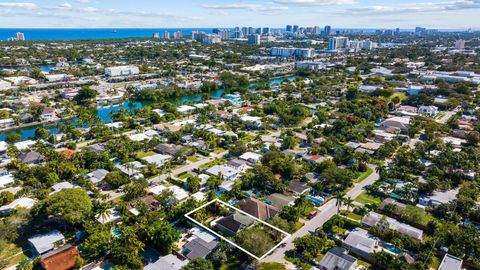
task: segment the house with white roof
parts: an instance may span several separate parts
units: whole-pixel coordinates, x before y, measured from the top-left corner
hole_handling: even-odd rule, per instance
[[[51,195],[61,191],[65,189],[68,189],[79,188],[79,186],[71,184],[71,183],[65,181],[56,184],[51,187],[53,190],[54,191],[49,194]]]
[[[20,151],[26,150],[30,148],[31,146],[35,145],[36,142],[32,140],[27,140],[19,142],[18,142],[13,145]]]
[[[243,154],[239,157],[239,158],[254,164],[259,163],[261,160],[262,156],[263,155],[252,152],[247,152]]]
[[[172,156],[168,155],[158,154],[150,156],[148,156],[143,158],[143,160],[150,164],[155,164],[156,168],[161,167],[167,162],[172,159]]]
[[[369,257],[371,253],[375,252],[375,250],[378,244],[378,239],[370,234],[365,229],[357,228],[350,232],[343,242],[345,246],[346,246],[354,253],[363,257]]]
[[[36,255],[41,255],[53,250],[58,246],[57,243],[63,243],[65,240],[65,238],[61,232],[57,230],[53,230],[49,232],[48,233],[34,236],[28,239],[29,244],[31,247],[31,251]]]
[[[15,180],[12,174],[11,173],[8,173],[4,174],[0,174],[0,188],[3,188],[15,182]]]
[[[391,129],[393,130],[400,131],[408,129],[408,128],[410,124],[410,117],[392,117],[383,121],[380,125],[382,127],[386,129]]]
[[[462,268],[463,260],[447,253],[444,257],[438,269],[439,270],[461,270]]]
[[[120,219],[121,218],[121,214],[117,211],[113,209],[109,209],[109,211],[104,215],[97,214],[95,217],[98,223],[104,224],[116,221]]]
[[[187,113],[191,111],[195,110],[195,107],[194,107],[187,105],[181,105],[183,106],[179,106],[177,109],[178,112],[181,113]]]
[[[211,175],[216,176],[223,175],[225,181],[233,181],[239,177],[241,173],[237,170],[231,167],[222,165],[215,165],[206,170],[207,173]]]
[[[179,187],[174,185],[170,186],[167,187],[162,185],[157,185],[159,186],[155,186],[149,189],[149,192],[158,195],[164,190],[169,190],[173,192],[173,195],[177,201],[182,201],[188,198],[189,196],[189,192]]]
[[[438,108],[439,107],[433,106],[420,106],[420,108],[418,110],[419,113],[422,114],[427,115],[433,117],[437,115],[439,113]]]
[[[6,152],[8,148],[8,144],[4,141],[0,141],[0,154],[4,153]]]
[[[13,210],[17,208],[21,208],[30,209],[34,206],[37,201],[38,200],[30,198],[24,197],[23,197],[15,200],[9,204],[4,206],[0,207],[0,215],[7,215]]]
[[[110,172],[104,169],[98,169],[86,175],[87,180],[89,180],[93,183],[96,184],[102,181],[106,176],[106,175]]]

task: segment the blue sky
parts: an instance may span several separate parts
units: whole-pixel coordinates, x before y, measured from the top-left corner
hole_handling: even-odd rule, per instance
[[[378,1],[374,0],[182,0],[67,0],[62,1],[52,0],[0,0],[0,28],[38,27],[63,28],[75,27],[80,28],[106,27],[110,28],[135,27],[141,28],[156,27],[172,28],[177,27],[214,27],[259,26],[283,27],[287,24],[296,24],[304,26],[323,26],[328,24],[338,28],[411,28],[418,26],[447,29],[460,28],[480,28],[480,0],[447,0],[443,1],[423,0]]]

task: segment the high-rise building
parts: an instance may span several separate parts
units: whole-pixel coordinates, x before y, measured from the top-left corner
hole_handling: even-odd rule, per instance
[[[20,41],[24,41],[25,40],[25,36],[24,33],[20,32],[17,32],[16,35],[16,39]]]
[[[153,35],[154,40],[155,39],[159,39],[160,37],[160,33],[158,32],[154,32]]]
[[[460,39],[456,41],[455,44],[455,49],[460,50],[464,50],[465,48],[465,41],[466,40]]]
[[[220,36],[214,34],[208,35],[205,34],[202,40],[202,41],[204,44],[208,44],[221,43],[221,39]]]
[[[295,33],[299,31],[299,26],[298,25],[294,25],[292,31]]]
[[[167,31],[165,31],[163,36],[165,40],[166,39],[170,39],[170,33]]]
[[[348,44],[348,38],[346,37],[330,37],[328,41],[328,50],[335,51],[333,50],[343,49],[347,48]]]
[[[424,35],[427,31],[427,29],[422,27],[416,27],[415,30],[415,35],[419,36]]]
[[[174,39],[179,39],[183,38],[183,32],[179,31],[178,31],[174,33]]]
[[[263,28],[262,34],[265,35],[270,35],[270,28],[268,27],[264,27],[266,28]]]
[[[292,28],[293,30],[292,25],[287,25],[286,28],[287,33],[288,32],[292,32]]]
[[[251,34],[253,35],[248,36],[248,44],[253,45],[259,45],[260,43],[260,38],[261,38],[259,34]]]
[[[314,26],[312,32],[313,35],[320,35],[321,33],[320,27],[318,26]]]
[[[204,37],[206,37],[206,33],[201,31],[192,31],[191,34],[191,39],[196,41],[203,42]]]
[[[327,25],[324,27],[324,35],[329,36],[331,33],[331,26]]]

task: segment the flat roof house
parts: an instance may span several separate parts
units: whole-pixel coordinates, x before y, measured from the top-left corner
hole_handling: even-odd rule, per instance
[[[28,241],[32,249],[33,253],[37,255],[41,255],[55,249],[57,243],[63,243],[65,240],[65,238],[61,232],[57,230],[53,230],[49,232],[48,233],[34,236],[28,239]]]
[[[445,255],[438,269],[439,270],[458,270],[462,269],[463,260],[449,254],[445,254]]]
[[[98,169],[86,175],[86,178],[92,182],[92,183],[96,184],[102,181],[104,181],[103,180],[109,172],[110,171],[108,171],[104,169]]]
[[[388,224],[388,228],[409,236],[420,241],[423,239],[423,231],[407,224],[400,222],[393,218],[385,217]],[[374,212],[370,212],[362,218],[361,223],[371,227],[374,226],[379,225],[381,220],[384,216],[380,214]]]
[[[145,266],[143,270],[178,270],[182,269],[182,267],[188,264],[188,260],[183,260],[179,259],[176,255],[170,254],[165,256],[161,257],[156,261]]]
[[[231,167],[220,165],[215,165],[206,170],[207,173],[214,176],[218,176],[221,174],[222,174],[225,180],[228,181],[232,181],[238,178],[239,176],[239,171]]]

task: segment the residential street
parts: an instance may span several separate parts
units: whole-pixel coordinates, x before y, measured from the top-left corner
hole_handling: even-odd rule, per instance
[[[315,231],[319,227],[320,227],[327,221],[336,214],[336,201],[337,200],[333,199],[328,202],[319,208],[319,212],[316,217],[306,222],[306,224],[299,230],[292,235],[286,242],[286,246],[278,248],[271,254],[263,259],[263,261],[268,262],[273,262],[286,263],[285,259],[284,261],[285,252],[294,248],[293,240],[299,237],[306,235],[311,232]],[[373,173],[361,182],[356,184],[354,187],[347,192],[346,197],[351,197],[352,199],[358,196],[363,190],[365,186],[373,184],[377,180],[379,179],[379,176],[376,172],[375,168],[372,165]]]

